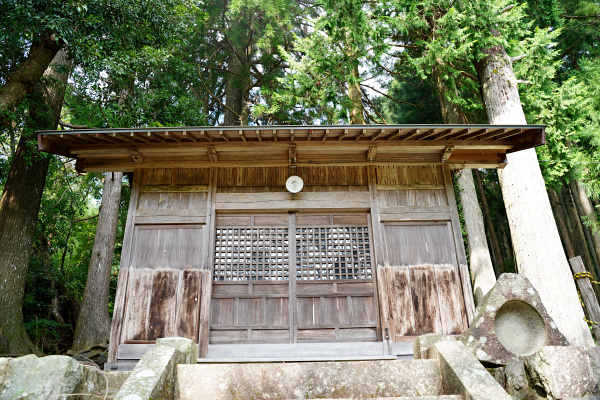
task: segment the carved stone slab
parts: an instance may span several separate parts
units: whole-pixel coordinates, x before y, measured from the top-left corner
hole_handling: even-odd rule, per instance
[[[548,314],[537,291],[525,276],[518,274],[503,274],[477,307],[474,319],[469,329],[463,336],[463,342],[483,364],[492,366],[505,365],[512,361],[521,360],[536,353],[544,346],[566,346],[570,344]]]

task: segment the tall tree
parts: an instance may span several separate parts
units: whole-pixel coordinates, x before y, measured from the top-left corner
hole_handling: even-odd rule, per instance
[[[49,156],[37,153],[35,129],[56,129],[62,107],[69,70],[69,63],[66,52],[58,51],[51,65],[44,74],[44,80],[36,86],[36,98],[31,100],[30,111],[30,120],[21,137],[11,165],[0,203],[0,307],[3,311],[0,315],[0,354],[25,354],[38,351],[27,336],[23,323],[22,303],[28,262],[31,251],[37,217],[49,162]]]
[[[88,269],[87,279],[80,313],[77,322],[73,344],[73,350],[77,351],[85,349],[98,344],[107,344],[110,336],[110,317],[108,312],[110,280],[117,229],[123,172],[110,172],[105,175],[101,204],[93,247]]]
[[[499,172],[502,191],[507,210],[517,265],[519,272],[525,274],[539,292],[545,306],[560,330],[573,345],[593,345],[593,340],[586,324],[568,262],[563,251],[556,225],[535,151],[531,149],[508,155],[508,166]],[[475,65],[482,88],[482,96],[490,124],[505,125],[527,124],[521,104],[511,60],[501,44],[481,48],[482,52]],[[560,297],[555,295],[561,293]]]

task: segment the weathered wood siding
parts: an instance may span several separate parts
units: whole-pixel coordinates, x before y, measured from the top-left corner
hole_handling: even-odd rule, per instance
[[[160,336],[181,335],[200,342],[199,356],[205,355],[208,343],[300,343],[304,342],[396,340],[429,332],[458,333],[465,329],[474,309],[449,168],[442,166],[371,166],[367,167],[283,167],[167,169],[136,170],[126,228],[108,361],[116,362],[118,345],[150,342]],[[212,270],[220,265],[214,253],[217,229],[229,227],[286,228],[289,232],[289,263],[295,265],[296,257],[304,257],[299,247],[321,245],[296,240],[296,235],[310,235],[313,228],[333,229],[340,226],[363,226],[368,235],[371,251],[368,278],[310,280],[310,274],[299,280],[293,275],[281,280],[228,282],[216,280]],[[285,189],[285,181],[292,173],[303,177],[305,187],[294,199]]]
[[[413,166],[409,167],[374,167],[370,177],[371,198],[374,204],[373,223],[376,235],[383,244],[377,246],[378,283],[382,334],[390,340],[400,340],[406,336],[414,336],[432,332],[457,335],[465,330],[474,307],[469,291],[470,287],[466,270],[466,260],[458,223],[458,216],[449,171],[437,166]]]

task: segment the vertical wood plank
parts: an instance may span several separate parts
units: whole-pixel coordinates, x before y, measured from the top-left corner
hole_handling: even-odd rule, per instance
[[[124,319],[124,314],[126,307],[127,294],[128,276],[129,268],[120,268],[115,299],[115,303],[113,313],[113,317],[111,325],[111,331],[109,343],[108,359],[107,362],[113,363],[117,361],[117,351],[118,347],[121,343],[121,335]]]
[[[467,322],[470,325],[474,317],[475,307],[473,293],[467,263],[465,250],[463,245],[457,206],[452,179],[449,167],[443,164],[442,169],[446,191],[448,199],[448,203],[451,210],[451,221],[459,271],[459,275],[464,299]]]
[[[176,323],[177,329],[177,335],[183,337],[190,339],[197,342],[198,338],[200,304],[201,300],[201,283],[202,281],[201,272],[197,270],[186,270],[181,272],[181,278],[177,310],[177,319]]]
[[[148,317],[150,309],[150,301],[152,290],[153,277],[155,271],[147,269],[130,269],[129,273],[125,316],[123,326],[123,342],[129,340],[148,340]]]
[[[377,281],[377,292],[379,300],[379,321],[382,340],[390,340],[391,336],[390,327],[390,311],[389,309],[390,293],[388,293],[386,268],[378,264],[377,269],[376,283]]]
[[[210,179],[207,200],[207,219],[204,236],[204,242],[208,243],[204,264],[204,268],[202,271],[201,288],[201,297],[198,336],[199,351],[198,357],[202,358],[206,357],[210,335],[210,308],[212,293],[212,275],[214,255],[216,222],[215,207],[215,201],[217,189],[218,176],[219,170],[214,167],[210,169]]]
[[[442,332],[442,327],[438,309],[438,302],[435,283],[435,276],[432,266],[412,266],[409,268],[410,274],[410,282],[413,306],[415,318],[415,334],[419,335]]]
[[[454,266],[448,265],[434,265],[436,288],[438,296],[440,315],[442,326],[442,334],[458,334],[463,333],[466,329],[466,316],[464,310],[464,303],[458,280],[457,272]]]
[[[590,320],[597,323],[600,323],[600,307],[589,278],[584,277],[576,279],[576,282],[581,294],[581,296],[585,305],[585,312]],[[573,258],[569,259],[572,271],[575,274],[588,272],[586,271],[581,255]],[[591,324],[596,340],[600,340],[600,326],[597,324]]]
[[[177,293],[177,289],[179,278],[179,271],[169,270],[162,270],[154,273],[153,279],[148,322],[147,339],[152,340],[164,337],[172,337],[176,335],[176,329]]]
[[[299,318],[298,314],[300,311],[300,302],[296,301],[297,295],[297,279],[296,277],[297,271],[296,246],[297,248],[296,231],[296,213],[290,213],[288,223],[288,238],[289,260],[289,297],[290,301],[289,308],[290,338],[291,343],[298,343],[298,331],[297,327]]]
[[[386,281],[386,288],[388,293],[389,325],[390,341],[401,340],[402,336],[412,336],[416,335],[416,319],[420,317],[415,314],[415,310],[413,302],[413,297],[410,272],[408,267],[386,267],[385,275]]]
[[[126,268],[130,267],[133,243],[135,242],[134,233],[134,221],[137,208],[142,176],[142,169],[135,169],[134,171],[132,188],[130,196],[130,200],[126,223],[122,252],[121,257],[120,268]]]

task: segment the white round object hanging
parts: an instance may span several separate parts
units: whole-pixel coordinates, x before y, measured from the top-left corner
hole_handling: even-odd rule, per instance
[[[286,187],[289,192],[293,193],[297,193],[301,191],[303,187],[303,180],[299,177],[294,175],[289,177],[286,182]]]

